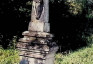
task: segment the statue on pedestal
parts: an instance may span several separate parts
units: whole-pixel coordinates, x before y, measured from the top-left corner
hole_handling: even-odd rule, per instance
[[[17,45],[18,50],[19,48],[20,54],[19,52],[20,60],[20,64],[54,64],[54,60],[55,58],[54,56],[58,48],[56,45],[54,45],[52,41],[53,35],[49,33],[50,31],[50,24],[48,23],[49,19],[49,0],[33,0],[32,3],[31,19],[30,23],[29,24],[28,31],[23,32],[22,34],[24,37],[19,39],[19,41]]]

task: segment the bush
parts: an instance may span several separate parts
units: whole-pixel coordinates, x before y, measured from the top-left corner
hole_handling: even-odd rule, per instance
[[[86,44],[89,46],[91,46],[92,43],[93,45],[93,34],[87,36],[86,35],[82,35],[82,38],[85,42],[86,40]]]
[[[19,60],[18,51],[16,50],[11,49],[3,50],[5,49],[0,49],[0,64],[19,64]]]
[[[72,14],[75,15],[81,14],[83,10],[83,6],[82,2],[78,2],[80,3],[76,2],[70,1],[72,2],[66,2],[66,5],[68,5],[69,9],[68,11]]]

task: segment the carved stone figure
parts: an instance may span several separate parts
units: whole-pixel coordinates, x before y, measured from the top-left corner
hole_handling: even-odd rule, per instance
[[[32,7],[31,17],[31,21],[39,20],[44,22],[48,22],[49,21],[49,17],[48,19],[49,15],[49,7],[48,3],[49,5],[48,0],[33,0]]]
[[[44,9],[43,6],[44,8],[43,1],[44,0],[34,0],[35,4],[35,11],[36,19],[39,20]]]
[[[34,21],[38,20],[43,21],[44,21],[44,17],[43,19],[44,15],[44,4],[43,0],[33,0],[32,9],[32,15],[30,16],[32,16],[31,20]]]
[[[48,23],[49,19],[49,7],[48,2],[50,1],[46,0],[33,0],[32,7],[31,18],[31,22],[29,24],[28,30],[31,31],[44,32],[50,32],[50,24]]]

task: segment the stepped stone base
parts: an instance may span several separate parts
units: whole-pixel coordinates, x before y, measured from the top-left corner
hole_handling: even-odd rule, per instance
[[[25,36],[29,36],[32,37],[30,36],[41,37],[45,37],[48,38],[46,37],[50,38],[48,37],[52,38],[53,36],[53,35],[49,33],[43,32],[31,31],[26,31],[21,34]]]
[[[51,34],[47,32],[50,32],[50,24],[48,23],[43,22],[39,21],[32,21],[34,22],[30,22],[29,25],[28,31],[25,31],[21,34],[25,37],[19,39],[19,41],[16,46],[17,46],[17,49],[21,52],[19,53],[20,59],[20,64],[54,64],[54,60],[55,58],[54,57],[56,52],[58,48],[56,44],[57,43],[52,42],[52,38],[55,37]]]
[[[27,64],[25,63],[30,64],[54,64],[55,57],[54,57],[56,52],[58,48],[59,47],[55,47],[51,48],[51,51],[47,54],[44,56],[43,55],[38,53],[36,54],[30,54],[33,55],[33,57],[31,56],[22,56],[20,55],[21,62],[19,63],[22,64]],[[34,56],[34,55],[35,55],[36,56]],[[25,61],[25,62],[24,63],[24,61]]]
[[[52,42],[52,39],[53,35],[49,33],[43,32],[30,31],[26,31],[21,34],[25,37],[19,39],[19,41],[16,46],[17,46],[17,49],[21,52],[19,53],[20,59],[20,64],[54,64],[54,60],[55,58],[54,57],[56,52],[58,48],[55,42]]]

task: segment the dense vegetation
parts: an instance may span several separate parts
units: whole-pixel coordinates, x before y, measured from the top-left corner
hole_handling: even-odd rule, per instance
[[[3,50],[5,49],[0,49],[0,64],[18,64],[19,63],[19,59],[18,52],[17,50],[11,49]]]

